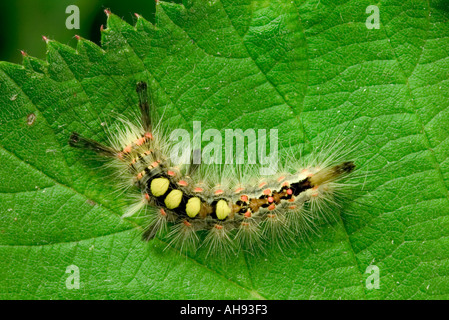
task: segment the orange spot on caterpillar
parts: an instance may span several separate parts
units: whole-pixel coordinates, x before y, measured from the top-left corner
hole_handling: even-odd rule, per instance
[[[121,152],[120,151],[117,155],[117,157],[121,160],[123,160],[123,153]]]
[[[221,225],[215,224],[215,226],[214,227],[219,230],[220,230],[224,227]]]
[[[137,180],[139,180],[143,177],[143,173],[145,172],[141,172],[137,174]]]
[[[153,168],[159,167],[157,166],[159,165],[158,162],[154,161],[156,162],[151,163],[150,167],[151,166]]]
[[[287,191],[286,191],[288,195],[292,195],[293,193],[292,189],[287,189]]]
[[[265,182],[263,182],[259,184],[259,188],[262,188],[268,184]]]
[[[146,201],[150,200],[150,197],[148,193],[144,193],[146,194],[144,195],[146,200],[148,200]]]
[[[272,193],[270,189],[265,189],[263,192],[264,195],[270,195]]]
[[[135,142],[135,144],[139,146],[143,145],[146,140],[145,137],[144,137],[137,139]]]
[[[241,225],[247,227],[245,226],[249,226],[249,223],[247,222],[242,222]]]
[[[162,216],[166,216],[167,215],[164,209],[162,208],[160,208],[160,212]]]
[[[153,136],[150,132],[146,132],[144,135],[144,137],[148,139],[153,140]]]
[[[215,191],[214,194],[217,195],[224,193],[223,192],[223,190],[221,189],[219,189]]]
[[[170,176],[175,176],[175,172],[170,170],[166,172],[168,173],[167,174]]]
[[[314,176],[312,175],[314,174],[307,169],[304,169],[300,172],[303,174],[307,176],[308,177]]]
[[[248,196],[246,195],[242,195],[240,198],[242,201],[247,202],[248,202]]]
[[[126,146],[123,150],[124,153],[130,153],[132,149],[132,147],[133,146],[130,145]]]
[[[250,218],[251,216],[251,211],[249,210],[243,215],[247,218]]]
[[[203,189],[199,187],[196,187],[194,190],[194,192],[203,192]]]
[[[238,193],[244,190],[246,188],[237,188],[235,191],[235,193]]]
[[[293,206],[289,206],[288,208],[293,210],[294,209],[298,208],[297,207],[296,205],[291,205]]]
[[[291,185],[287,182],[285,182],[281,185],[284,186],[288,186]]]
[[[293,197],[288,200],[290,202],[294,202],[295,201],[295,197]]]
[[[274,218],[277,216],[274,214],[267,214],[267,217],[270,218]]]
[[[185,180],[181,180],[177,183],[181,186],[185,186],[183,187],[188,186],[188,184]]]
[[[191,223],[190,223],[186,220],[183,221],[184,225],[186,225],[187,227],[191,227]]]
[[[275,204],[271,204],[268,208],[268,210],[274,210],[276,208]]]
[[[268,202],[271,203],[275,200],[274,199],[273,197],[268,197]]]
[[[278,178],[277,181],[280,182],[284,180],[285,178],[285,176],[282,176]]]

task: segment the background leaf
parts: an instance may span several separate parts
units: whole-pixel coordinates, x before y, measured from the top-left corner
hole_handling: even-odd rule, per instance
[[[222,1],[188,1],[181,5],[159,2],[154,26],[141,17],[133,27],[111,14],[102,35],[102,49],[82,38],[75,49],[54,41],[47,42],[47,62],[26,55],[22,66],[0,62],[0,257],[0,298],[37,299],[185,299],[428,299],[449,297],[448,219],[448,144],[449,28],[446,2],[392,1],[378,3],[381,15],[381,29],[366,29],[368,1]],[[135,84],[139,79],[148,81],[167,126],[191,129],[193,120],[201,121],[204,128],[279,128],[281,148],[302,144],[319,146],[325,136],[348,128],[360,148],[358,165],[375,173],[366,178],[366,187],[371,193],[348,205],[336,222],[324,226],[307,241],[282,251],[272,248],[263,256],[242,255],[224,264],[201,255],[184,257],[157,238],[148,244],[140,240],[140,220],[120,220],[127,197],[118,197],[109,181],[111,173],[99,168],[100,164],[68,146],[67,139],[72,130],[102,141],[106,141],[105,126],[113,124],[118,115],[133,116],[137,110]],[[81,290],[67,290],[65,269],[72,264],[80,268]],[[367,267],[373,264],[380,269],[380,288],[371,290],[366,287]]]

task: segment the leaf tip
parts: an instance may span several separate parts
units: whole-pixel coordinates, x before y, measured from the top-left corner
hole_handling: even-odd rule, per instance
[[[43,35],[42,37],[43,41],[45,41],[47,43],[50,41],[47,37]]]
[[[109,9],[105,9],[104,11],[107,16],[109,17],[111,15],[111,11]]]

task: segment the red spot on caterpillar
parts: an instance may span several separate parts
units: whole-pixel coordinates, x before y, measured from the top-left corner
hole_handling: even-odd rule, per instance
[[[175,172],[170,170],[168,171],[167,172],[168,175],[173,177],[174,175],[175,177]]]
[[[242,201],[247,202],[248,202],[248,196],[246,195],[242,195],[240,198]]]
[[[203,189],[199,187],[196,187],[194,190],[194,192],[203,192]]]
[[[243,215],[247,218],[250,218],[251,216],[251,211],[249,210]]]
[[[286,191],[288,195],[292,195],[293,193],[292,189],[287,189],[287,191]]]
[[[150,200],[150,197],[148,193],[144,193],[146,194],[144,195],[146,200],[148,200],[146,201]]]
[[[274,199],[273,197],[268,197],[268,202],[271,203],[275,200]]]
[[[224,193],[223,192],[223,190],[221,189],[219,189],[215,191],[214,194],[217,195]]]
[[[162,216],[166,216],[167,215],[164,209],[162,208],[160,208],[160,212]]]
[[[220,225],[216,224],[214,227],[219,230],[220,230],[224,227],[221,225]]]
[[[268,210],[274,210],[276,206],[274,205],[276,204],[271,204],[268,208]]]
[[[288,200],[290,202],[294,202],[295,201],[295,197],[293,197]]]
[[[183,187],[188,186],[188,184],[185,180],[181,180],[177,183],[181,186],[185,186]]]
[[[263,192],[264,195],[270,195],[272,193],[270,189],[265,189]]]

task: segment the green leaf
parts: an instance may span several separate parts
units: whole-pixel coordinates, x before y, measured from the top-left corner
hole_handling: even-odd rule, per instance
[[[133,27],[111,14],[102,35],[102,49],[82,38],[75,49],[54,41],[47,42],[47,62],[26,56],[22,66],[0,62],[0,257],[0,298],[55,299],[369,299],[424,299],[449,298],[449,221],[448,190],[449,58],[446,50],[449,46],[448,12],[443,2],[391,1],[379,3],[381,29],[366,29],[368,1],[222,1],[187,1],[184,6],[159,2],[154,26],[140,16]],[[191,129],[193,120],[202,122],[204,128],[278,129],[281,148],[302,144],[319,146],[325,137],[348,128],[359,148],[357,165],[372,173],[361,179],[369,193],[346,205],[336,221],[324,225],[306,241],[282,250],[271,248],[262,256],[243,254],[224,263],[201,255],[184,257],[158,238],[146,244],[139,239],[142,221],[120,219],[129,200],[114,190],[112,174],[96,161],[69,147],[67,141],[71,130],[104,142],[107,138],[104,124],[113,125],[118,115],[132,117],[138,108],[134,85],[139,79],[148,81],[167,126]],[[80,272],[80,290],[68,289],[66,268],[76,265]],[[367,288],[369,265],[378,266],[380,274],[380,289]]]

